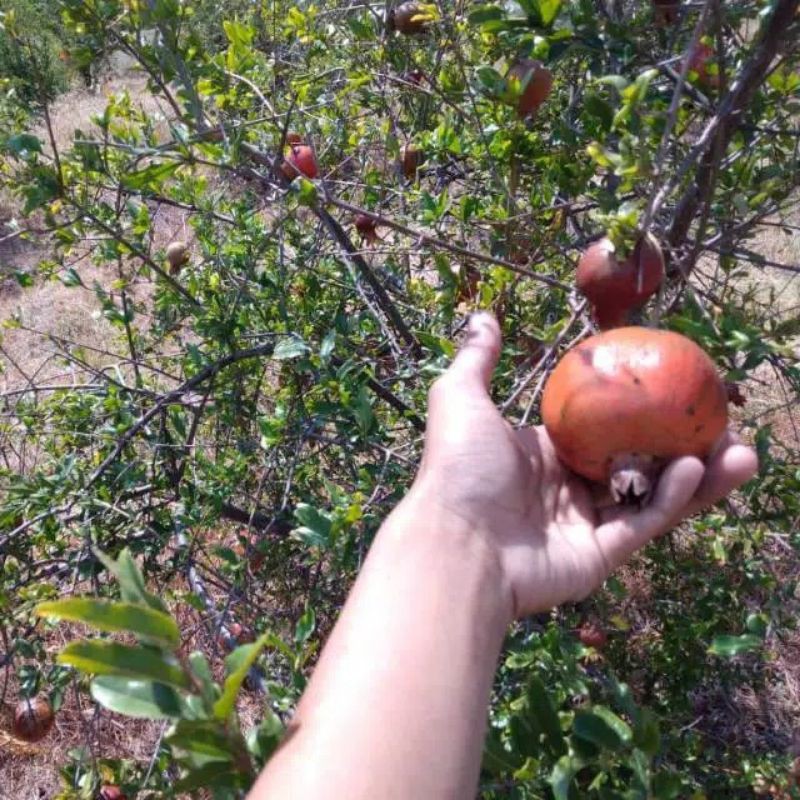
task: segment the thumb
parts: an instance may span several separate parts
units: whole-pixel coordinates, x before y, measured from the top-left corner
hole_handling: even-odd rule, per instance
[[[487,391],[501,351],[501,335],[499,326],[494,316],[486,312],[475,312],[469,319],[467,330],[467,337],[448,371],[451,377],[469,383],[479,382]]]

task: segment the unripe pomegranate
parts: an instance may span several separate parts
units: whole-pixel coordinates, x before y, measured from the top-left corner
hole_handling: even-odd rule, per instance
[[[166,257],[169,264],[169,274],[174,276],[179,274],[182,268],[189,261],[189,253],[187,243],[178,240],[170,243],[166,249]]]
[[[357,215],[355,219],[355,226],[363,241],[366,241],[368,245],[374,245],[379,239],[376,232],[377,224],[376,220],[368,215],[363,213]]]
[[[578,632],[578,638],[583,645],[600,650],[604,647],[608,639],[607,633],[598,625],[594,623],[588,622],[582,625]]]
[[[430,16],[426,12],[422,4],[411,1],[405,2],[393,9],[389,13],[388,24],[389,30],[395,30],[404,35],[414,35],[424,32],[426,25],[430,20]]]
[[[593,306],[597,323],[602,330],[627,324],[627,313],[644,304],[648,298],[657,291],[664,277],[664,261],[661,249],[656,239],[648,233],[638,241],[632,253],[623,261],[618,260],[614,243],[607,237],[594,243],[584,252],[579,261],[576,274],[576,286]]]
[[[679,0],[652,0],[656,25],[663,27],[671,26],[677,23],[679,19],[680,4]]]
[[[697,73],[697,81],[706,88],[715,89],[719,88],[720,84],[720,76],[717,71],[711,72],[710,67],[714,62],[716,53],[713,48],[708,44],[704,42],[699,42],[689,62],[689,69]]]
[[[310,146],[302,144],[291,144],[287,150],[285,159],[281,166],[281,170],[288,180],[294,180],[299,174],[311,180],[319,176],[318,168],[314,152]]]
[[[527,59],[519,59],[510,68],[507,77],[516,79],[520,84],[522,92],[517,102],[517,112],[520,117],[524,118],[536,112],[549,95],[552,89],[553,81],[553,74],[537,60]]]
[[[30,699],[22,699],[15,708],[13,723],[13,732],[15,737],[27,742],[37,742],[46,736],[54,726],[55,715],[49,702],[43,697],[37,697]]]
[[[727,426],[727,392],[710,358],[695,343],[678,333],[635,327],[625,327],[595,335],[568,351],[555,368],[544,389],[541,410],[542,419],[560,460],[576,473],[595,482],[607,482],[616,502],[643,504],[649,498],[659,469],[666,462],[680,456],[707,457]]]
[[[417,171],[425,159],[424,153],[413,144],[409,144],[404,147],[401,152],[400,164],[403,175],[408,180],[414,180],[416,176]]]
[[[119,787],[115,785],[108,784],[102,786],[99,793],[100,800],[126,800],[126,796]]]

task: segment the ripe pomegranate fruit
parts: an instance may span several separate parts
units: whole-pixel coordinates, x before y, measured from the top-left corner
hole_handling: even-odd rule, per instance
[[[553,81],[553,74],[537,60],[527,59],[519,59],[512,65],[507,74],[507,78],[513,78],[519,81],[522,92],[517,102],[517,112],[520,118],[525,118],[536,112],[549,95],[552,89]]]
[[[427,24],[430,20],[430,16],[421,4],[410,0],[409,2],[405,2],[393,9],[389,12],[388,23],[389,30],[395,30],[400,33],[406,35],[416,35],[424,32]]]
[[[656,25],[660,27],[666,27],[674,25],[678,22],[679,18],[680,3],[679,0],[652,0]]]
[[[355,226],[363,241],[366,241],[369,246],[374,245],[379,239],[376,232],[377,224],[376,220],[366,214],[358,214],[355,218]]]
[[[414,145],[410,144],[404,147],[401,152],[400,164],[403,175],[408,180],[414,180],[416,176],[417,171],[425,159],[424,153]]]
[[[100,800],[126,800],[126,796],[118,786],[110,784],[102,786],[99,793]]]
[[[711,359],[695,343],[678,333],[635,327],[625,327],[595,335],[568,351],[548,379],[542,397],[541,416],[560,460],[575,472],[595,482],[608,482],[614,500],[619,503],[643,504],[648,500],[659,470],[664,463],[679,456],[707,457],[727,425],[727,393]]]
[[[46,736],[52,728],[55,721],[55,715],[49,702],[43,697],[37,697],[30,699],[23,699],[17,705],[14,712],[13,731],[15,737],[26,742],[37,742]]]
[[[577,287],[593,306],[596,321],[602,330],[626,325],[628,313],[644,304],[648,298],[656,292],[664,277],[664,261],[661,249],[656,239],[648,233],[638,241],[631,254],[623,262],[617,258],[615,246],[607,237],[592,244],[579,259],[576,275]]]
[[[179,274],[183,266],[188,262],[189,258],[188,246],[185,242],[177,240],[170,243],[166,249],[166,257],[169,264],[169,274],[174,276]]]
[[[715,51],[710,45],[704,42],[699,42],[689,62],[689,69],[697,73],[697,82],[705,88],[716,89],[720,87],[720,76],[718,72],[713,72],[709,69],[715,60]]]
[[[318,177],[319,172],[314,152],[310,146],[302,144],[291,144],[287,150],[285,159],[281,166],[281,170],[288,180],[294,180],[298,175],[302,175],[307,178],[312,179]]]
[[[582,625],[578,631],[578,638],[583,645],[600,650],[604,647],[608,640],[608,636],[605,630],[595,623],[587,622]]]

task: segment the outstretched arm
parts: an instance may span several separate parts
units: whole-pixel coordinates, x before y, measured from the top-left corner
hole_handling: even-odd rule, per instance
[[[452,366],[431,390],[426,444],[420,471],[411,491],[384,523],[302,698],[286,739],[254,787],[250,800],[284,799],[369,800],[376,798],[466,798],[475,794],[492,680],[507,624],[514,618],[586,596],[631,553],[693,511],[721,497],[754,474],[755,453],[727,437],[707,467],[695,458],[679,458],[665,470],[652,503],[642,512],[596,509],[585,484],[562,469],[543,428],[516,432],[504,422],[489,398],[488,389],[501,344],[496,320],[482,313],[471,320],[468,339]]]

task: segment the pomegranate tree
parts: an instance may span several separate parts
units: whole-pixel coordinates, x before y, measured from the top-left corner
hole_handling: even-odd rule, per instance
[[[561,461],[578,474],[595,482],[607,482],[616,502],[643,504],[648,500],[661,465],[679,456],[707,457],[727,425],[727,392],[710,358],[695,343],[678,333],[628,326],[596,335],[569,350],[556,367],[545,386],[542,402],[542,419]]]

